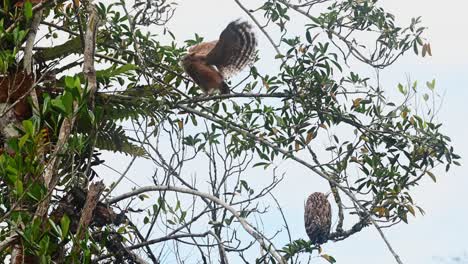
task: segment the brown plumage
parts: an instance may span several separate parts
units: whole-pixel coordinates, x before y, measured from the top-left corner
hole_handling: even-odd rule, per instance
[[[229,94],[230,90],[225,80],[243,69],[248,64],[252,62],[254,58],[257,41],[252,29],[251,25],[246,22],[239,22],[238,20],[230,23],[222,32],[218,40],[209,42],[204,42],[190,48],[188,55],[184,56],[182,60],[182,65],[186,73],[201,87],[205,94],[212,94],[218,90],[223,94]]]
[[[317,245],[325,243],[328,239],[330,231],[331,225],[331,206],[325,194],[319,192],[315,192],[309,196],[305,205],[304,219],[306,232],[313,244]]]

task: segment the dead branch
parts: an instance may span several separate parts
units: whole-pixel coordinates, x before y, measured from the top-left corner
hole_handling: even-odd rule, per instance
[[[104,182],[99,182],[95,183],[91,183],[89,188],[84,206],[81,215],[76,236],[77,239],[80,240],[82,239],[88,227],[93,219],[93,213],[98,203],[100,196],[105,188]],[[75,244],[72,252],[77,252],[79,249],[78,244]]]

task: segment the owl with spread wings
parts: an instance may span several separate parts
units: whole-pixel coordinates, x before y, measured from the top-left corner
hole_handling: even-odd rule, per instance
[[[182,58],[182,66],[184,70],[193,80],[197,84],[198,84],[206,95],[211,95],[218,91],[222,94],[230,94],[230,89],[225,80],[239,72],[254,60],[257,42],[255,35],[252,30],[252,26],[247,22],[241,22],[237,20],[230,23],[222,32],[218,40],[201,43],[190,48],[187,55]]]

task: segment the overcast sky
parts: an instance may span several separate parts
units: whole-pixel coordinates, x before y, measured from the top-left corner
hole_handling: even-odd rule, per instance
[[[438,92],[445,97],[438,119],[445,124],[444,132],[452,138],[457,153],[464,157],[468,157],[468,140],[464,139],[468,131],[467,117],[468,113],[467,101],[468,97],[468,21],[467,17],[468,1],[464,0],[430,1],[424,0],[381,0],[379,4],[394,14],[401,25],[408,24],[411,17],[422,16],[424,25],[428,27],[426,35],[432,47],[433,57],[428,59],[409,55],[381,73],[381,83],[384,88],[393,91],[399,82],[405,82],[408,75],[414,80],[424,83],[429,80],[436,79]],[[426,210],[427,215],[409,219],[410,225],[403,224],[386,231],[390,241],[405,263],[419,264],[434,263],[449,263],[435,261],[437,257],[449,258],[453,256],[460,256],[468,251],[466,240],[468,236],[468,190],[467,168],[464,166],[452,169],[449,173],[438,171],[438,180],[436,184],[429,180],[417,189],[415,197],[418,204]],[[216,39],[227,23],[240,17],[249,20],[233,0],[180,0],[177,12],[169,25],[177,39],[188,39],[193,37],[195,31],[208,39]],[[288,166],[285,184],[276,194],[284,207],[289,222],[293,225],[293,238],[307,238],[303,229],[303,214],[302,207],[306,196],[313,191],[324,191],[327,184],[314,177],[305,177],[306,171],[298,166],[286,162],[283,166]],[[336,258],[339,263],[359,264],[364,263],[395,263],[376,231],[371,227],[344,241],[325,245],[326,252]],[[256,66],[265,73],[272,64],[272,50],[263,35],[259,34],[262,60]],[[246,6],[260,1],[244,0]],[[115,167],[123,167],[123,162],[115,162]],[[139,170],[130,173],[140,176]],[[303,28],[297,28],[298,32]]]

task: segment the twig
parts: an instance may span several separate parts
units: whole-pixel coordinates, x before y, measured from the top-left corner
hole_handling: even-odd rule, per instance
[[[276,45],[271,37],[266,31],[260,24],[257,20],[245,6],[238,0],[234,0],[239,6],[252,20],[267,38],[275,50],[278,56],[282,61],[283,63],[285,62],[284,57],[280,51],[277,45]]]
[[[17,235],[13,235],[11,236],[6,238],[2,241],[0,241],[0,252],[1,252],[13,242],[18,239],[18,236]]]
[[[279,210],[283,220],[288,235],[289,243],[292,243],[292,238],[291,234],[290,229],[285,216],[282,208],[279,202],[276,198],[271,192],[270,195],[272,197],[276,204],[278,209]]]
[[[208,233],[214,237],[217,242],[220,254],[221,259],[220,264],[229,264],[228,258],[222,242],[220,238],[214,232],[210,231]]]
[[[210,231],[207,231],[207,232],[199,234],[186,234],[172,235],[166,236],[156,239],[148,240],[131,246],[124,248],[128,251],[141,248],[142,247],[147,246],[158,243],[170,240],[176,240],[182,238],[204,237],[206,237],[209,233],[210,235]],[[105,254],[107,255],[102,255],[97,258],[93,260],[93,263],[99,263],[99,261],[114,256],[111,254]]]
[[[271,93],[267,94],[255,93],[240,93],[238,94],[222,94],[203,97],[198,97],[180,101],[179,104],[185,104],[202,102],[216,100],[220,99],[239,98],[285,98],[292,97],[292,94],[291,96],[286,93]]]

